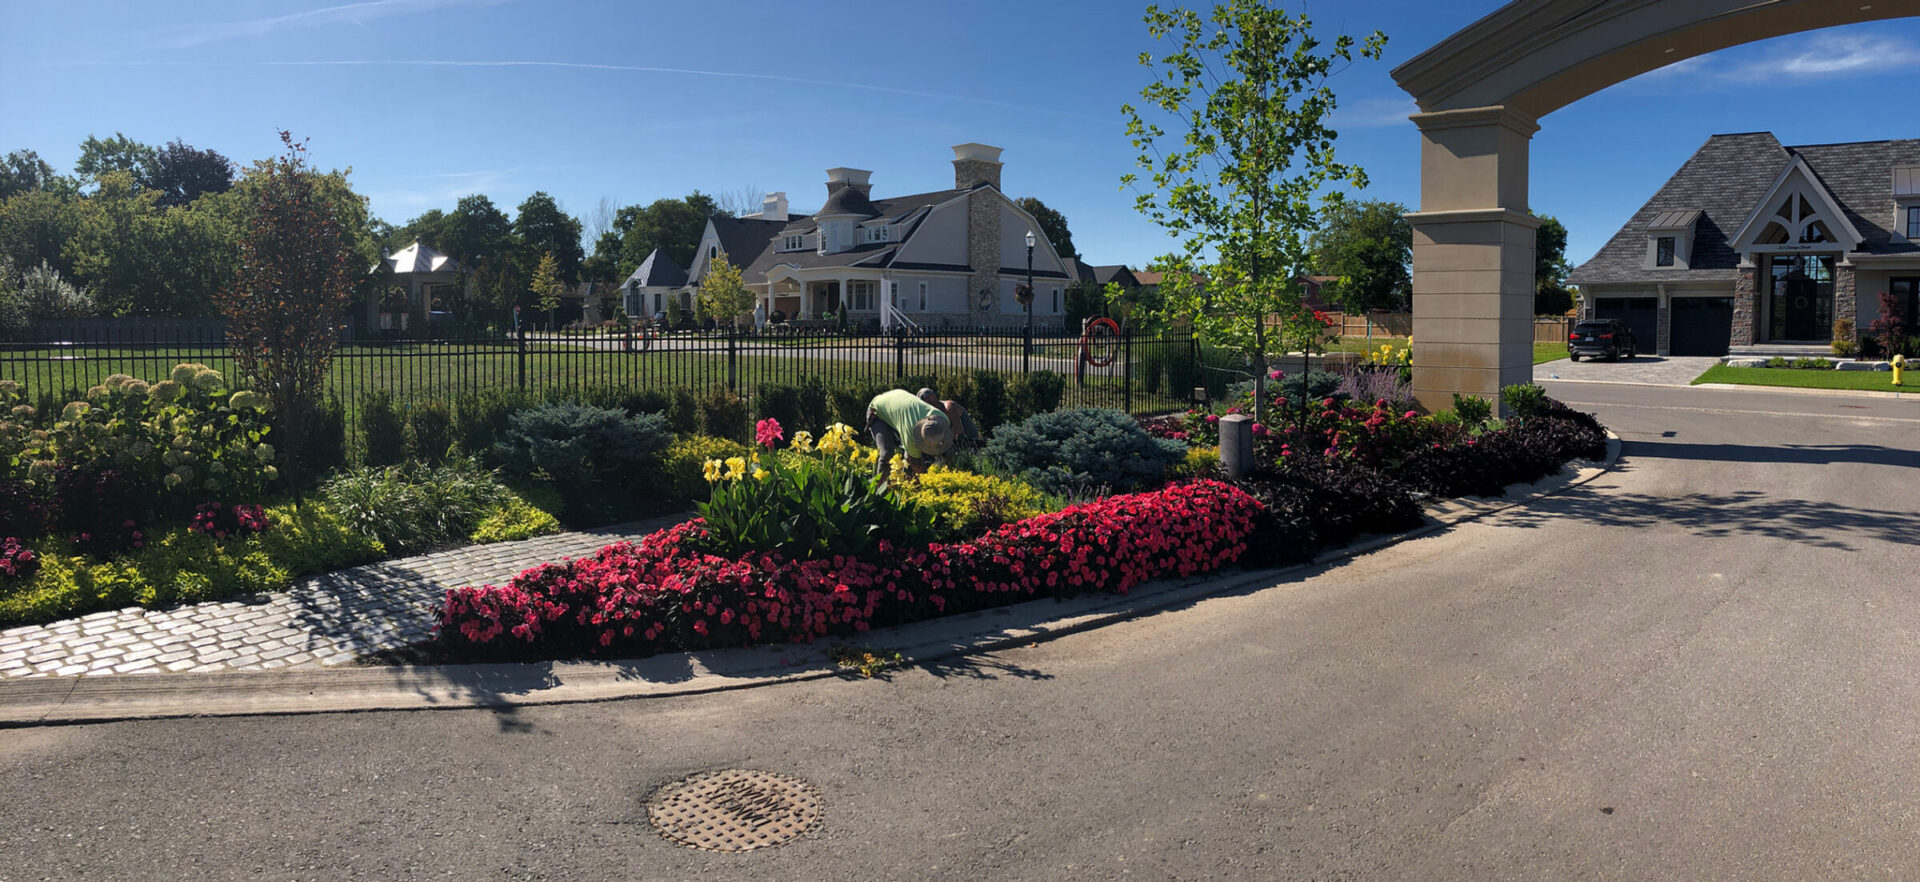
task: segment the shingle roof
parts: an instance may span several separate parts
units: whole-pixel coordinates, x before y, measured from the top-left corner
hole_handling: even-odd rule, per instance
[[[1094,280],[1098,283],[1103,285],[1116,281],[1120,282],[1123,286],[1136,286],[1138,281],[1134,273],[1125,265],[1101,265],[1091,267]]]
[[[1698,209],[1674,210],[1662,212],[1654,217],[1647,225],[1647,229],[1681,229],[1691,227],[1703,213]]]
[[[867,196],[858,189],[850,186],[838,186],[829,196],[827,200],[815,214],[815,217],[825,217],[851,215],[862,217],[873,217],[879,213]]]
[[[657,247],[624,282],[623,286],[638,285],[644,287],[664,286],[669,287],[683,287],[688,281],[687,272]]]
[[[1920,253],[1920,246],[1891,241],[1895,208],[1892,193],[1894,167],[1920,163],[1920,140],[1895,140],[1784,147],[1768,132],[1712,136],[1591,259],[1577,268],[1568,279],[1575,284],[1733,279],[1739,258],[1728,242],[1795,155],[1801,157],[1864,238],[1858,251],[1879,254]],[[1699,210],[1690,268],[1643,270],[1647,231],[1673,219],[1675,213]]]
[[[1575,284],[1641,281],[1733,280],[1739,257],[1727,243],[1790,158],[1771,132],[1712,136],[1591,259],[1574,270],[1568,281]],[[1701,210],[1702,214],[1695,226],[1695,239],[1689,269],[1643,270],[1648,224],[1664,212]]]
[[[1892,171],[1894,167],[1920,163],[1920,140],[1909,139],[1805,146],[1787,148],[1805,159],[1816,175],[1840,204],[1848,219],[1865,238],[1858,251],[1870,253],[1902,253],[1920,250],[1911,244],[1891,242],[1891,232],[1896,225],[1895,206],[1892,196]]]

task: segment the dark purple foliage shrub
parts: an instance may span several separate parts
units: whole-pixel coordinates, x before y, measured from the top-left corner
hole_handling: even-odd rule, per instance
[[[145,543],[145,534],[138,524],[149,516],[149,506],[155,495],[152,488],[116,469],[84,467],[63,467],[55,477],[55,491],[59,528],[84,553],[99,557],[142,548]]]

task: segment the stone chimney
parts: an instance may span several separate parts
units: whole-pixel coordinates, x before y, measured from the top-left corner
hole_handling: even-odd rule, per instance
[[[766,196],[763,200],[763,207],[759,217],[765,220],[786,222],[789,218],[789,204],[784,191],[777,191]]]
[[[827,185],[829,196],[843,186],[853,188],[863,196],[870,198],[871,185],[869,179],[872,171],[842,167],[827,169],[828,178]]]
[[[953,146],[956,189],[970,189],[983,183],[999,188],[1001,184],[1001,148],[972,142]]]

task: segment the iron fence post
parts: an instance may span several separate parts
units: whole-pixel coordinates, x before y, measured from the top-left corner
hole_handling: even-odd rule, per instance
[[[1128,414],[1132,414],[1132,387],[1131,383],[1133,374],[1132,370],[1131,347],[1133,332],[1133,328],[1128,328],[1123,335],[1123,358],[1125,359],[1123,367],[1123,408]]]
[[[516,341],[518,390],[524,393],[527,388],[527,361],[526,332],[524,326],[516,322]]]
[[[727,376],[728,388],[730,392],[738,393],[737,362],[738,357],[737,350],[738,325],[730,325],[727,331]]]
[[[905,377],[905,347],[906,339],[904,334],[896,334],[895,339],[896,371],[896,383],[903,382]]]

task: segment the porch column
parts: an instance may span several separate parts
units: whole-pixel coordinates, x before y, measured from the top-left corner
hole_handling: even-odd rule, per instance
[[[1857,279],[1855,266],[1850,263],[1842,262],[1836,266],[1834,277],[1834,319],[1836,324],[1843,321],[1853,328],[1850,339],[1857,342],[1859,330],[1855,325],[1858,313]]]
[[[1509,108],[1497,106],[1413,115],[1422,135],[1420,210],[1407,216],[1413,227],[1413,392],[1429,412],[1451,408],[1453,393],[1477,395],[1497,404],[1502,386],[1532,382],[1534,235],[1540,221],[1528,209],[1528,167],[1530,138],[1539,128],[1533,119]]]
[[[838,302],[836,310],[836,317],[848,311],[850,306],[850,292],[849,288],[850,278],[843,276],[838,281]]]
[[[1752,255],[1744,255],[1737,269],[1734,291],[1730,346],[1750,346],[1759,342],[1759,307],[1757,287],[1758,268]]]

